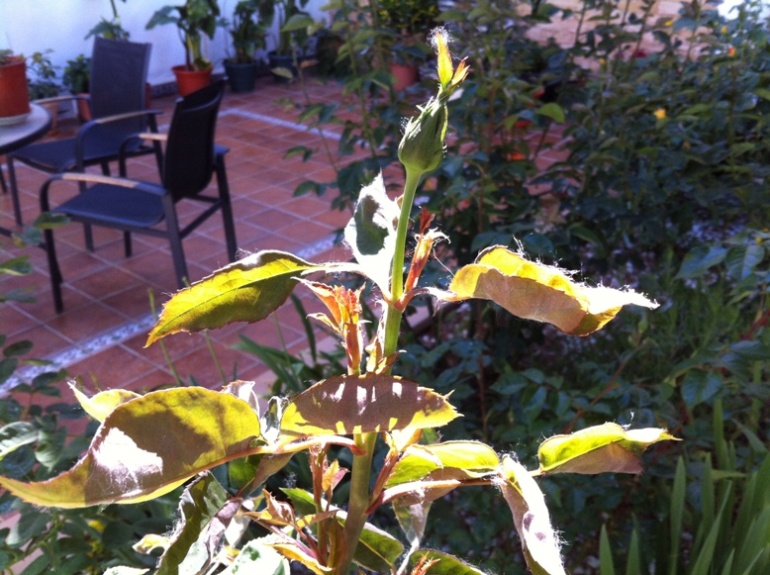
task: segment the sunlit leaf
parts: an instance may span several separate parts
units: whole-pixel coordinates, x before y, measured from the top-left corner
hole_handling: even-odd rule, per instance
[[[277,251],[262,251],[235,262],[217,271],[189,287],[178,292],[165,304],[161,316],[148,337],[147,346],[168,335],[182,331],[191,332],[220,327],[238,321],[255,322],[263,319],[285,302],[296,285],[296,279],[304,273],[324,269],[323,265],[312,264],[288,253]]]
[[[311,554],[307,548],[302,547],[296,542],[290,542],[278,542],[268,545],[282,556],[290,560],[298,562],[317,575],[328,575],[332,573],[332,569],[328,567],[321,565],[317,558]]]
[[[345,240],[351,248],[356,260],[362,267],[370,278],[385,292],[389,291],[390,269],[395,249],[396,231],[400,210],[397,204],[387,196],[382,176],[380,173],[372,183],[362,189],[352,218],[345,229]]]
[[[103,422],[106,418],[117,406],[142,396],[134,392],[122,389],[115,389],[103,391],[89,397],[77,388],[73,381],[69,384],[78,402],[87,414],[97,421]]]
[[[228,500],[228,493],[215,479],[211,473],[205,473],[186,488],[179,502],[179,521],[171,538],[171,543],[161,557],[157,567],[156,575],[177,575],[181,573],[200,573],[209,566],[216,555],[226,527],[240,506],[240,500]]]
[[[642,469],[641,464],[641,455],[646,448],[657,442],[676,439],[662,429],[651,428],[627,430],[617,424],[609,422],[602,425],[591,427],[566,435],[558,435],[547,439],[539,446],[538,455],[540,463],[540,471],[544,473],[575,473],[592,474],[608,472],[640,473]]]
[[[521,539],[525,557],[530,570],[535,575],[566,575],[561,558],[557,536],[551,524],[549,513],[542,492],[530,474],[521,464],[505,455],[501,468],[502,481],[500,487],[513,515],[515,527]]]
[[[536,110],[536,113],[547,117],[558,123],[564,123],[566,120],[565,113],[562,107],[552,101],[543,105]]]
[[[69,471],[44,482],[26,483],[0,477],[0,484],[22,499],[38,505],[67,508],[76,508],[99,504],[136,502],[151,499],[169,492],[197,473],[219,464],[255,452],[249,447],[260,435],[259,418],[247,403],[227,393],[220,393],[197,387],[188,387],[153,392],[117,407],[100,426],[85,456]]]
[[[428,572],[431,575],[486,575],[486,573],[470,565],[458,558],[447,553],[431,549],[419,549],[410,557],[410,564],[413,568],[418,562],[424,558],[431,561],[437,561],[430,568]]]
[[[402,429],[416,429],[442,426],[456,418],[458,414],[445,397],[419,385],[393,376],[377,374],[367,374],[363,376],[338,376],[319,382],[292,399],[284,411],[280,433],[285,436],[308,436],[327,433],[341,435]]]
[[[117,566],[115,567],[111,567],[106,570],[103,575],[142,575],[150,572],[150,569],[145,569],[126,566]]]
[[[32,423],[18,421],[7,424],[0,429],[0,459],[19,448],[36,442],[39,437],[39,431]]]
[[[651,308],[658,306],[642,295],[632,291],[623,291],[605,287],[590,287],[574,282],[563,270],[528,260],[506,248],[497,246],[490,248],[481,253],[475,263],[462,267],[454,277],[449,289],[456,295],[450,298],[457,301],[473,298],[487,299],[493,301],[518,317],[552,324],[564,332],[575,335],[587,335],[599,329],[616,316],[623,306],[631,304]]]
[[[422,479],[437,469],[453,468],[467,472],[473,476],[480,476],[495,470],[500,464],[499,458],[493,449],[487,445],[480,442],[468,441],[452,441],[428,445],[415,444],[408,447],[394,468],[386,484],[386,488],[397,485]]]

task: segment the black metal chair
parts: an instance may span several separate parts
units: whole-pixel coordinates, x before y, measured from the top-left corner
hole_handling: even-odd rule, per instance
[[[160,145],[130,136],[150,130],[157,133],[155,115],[159,112],[146,110],[146,83],[151,48],[150,44],[111,40],[96,37],[92,52],[89,101],[91,113],[93,119],[80,126],[75,137],[32,144],[8,154],[8,174],[16,224],[22,224],[14,162],[18,161],[50,174],[72,171],[83,171],[87,166],[100,165],[105,176],[110,174],[109,162],[117,161],[122,148],[125,156],[134,156],[155,153],[160,166]],[[57,102],[65,100],[80,99],[85,97],[76,95],[50,98],[40,102]],[[86,244],[92,249],[90,235],[87,231]]]
[[[167,136],[165,150],[163,155],[160,184],[94,174],[70,172],[56,175],[48,179],[42,188],[40,198],[42,211],[63,214],[73,221],[124,230],[126,257],[131,255],[130,233],[134,232],[169,238],[179,288],[184,287],[188,274],[182,243],[186,236],[217,210],[221,209],[229,261],[235,261],[236,244],[234,226],[224,159],[228,149],[214,144],[214,138],[217,115],[224,90],[224,82],[218,82],[177,101]],[[59,312],[63,309],[61,290],[62,276],[56,256],[53,231],[49,229],[44,232],[55,309]],[[175,205],[182,199],[201,201],[211,204],[184,228],[180,229]],[[75,182],[81,187],[80,192],[58,206],[50,208],[49,193],[53,182]],[[214,173],[217,179],[218,196],[202,194],[211,180]],[[125,175],[125,158],[120,158],[120,173]],[[147,134],[150,138],[158,140],[161,134]]]

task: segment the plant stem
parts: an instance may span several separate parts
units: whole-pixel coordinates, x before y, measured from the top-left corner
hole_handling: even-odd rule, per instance
[[[356,434],[355,443],[366,452],[361,455],[354,456],[351,474],[350,493],[347,517],[345,524],[345,550],[343,559],[336,568],[335,575],[347,575],[366,520],[370,497],[369,490],[373,454],[377,432]],[[402,312],[397,304],[403,295],[405,250],[409,219],[416,192],[422,173],[406,167],[406,178],[398,225],[392,266],[390,299],[385,312],[385,333],[383,345],[384,353],[386,357],[397,351]]]
[[[406,167],[406,177],[400,215],[397,230],[395,249],[392,263],[390,299],[386,311],[385,338],[383,344],[384,353],[386,357],[397,351],[402,312],[396,305],[403,295],[404,277],[404,268],[406,241],[410,215],[416,192],[422,173]]]

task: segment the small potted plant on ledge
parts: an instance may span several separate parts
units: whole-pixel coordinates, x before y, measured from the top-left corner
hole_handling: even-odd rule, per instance
[[[177,26],[185,51],[185,64],[172,68],[175,74],[179,93],[184,96],[197,90],[209,84],[211,80],[212,64],[204,54],[202,42],[204,35],[212,39],[220,22],[219,18],[220,12],[217,0],[186,0],[185,4],[180,6],[165,6],[156,11],[146,25],[146,29],[151,29],[158,25],[173,24]]]
[[[15,55],[11,50],[0,50],[0,125],[8,125],[22,122],[30,112],[29,97],[26,74],[26,62],[23,56]]]
[[[91,63],[90,58],[80,53],[76,58],[67,61],[62,78],[63,83],[73,96],[80,96],[84,98],[77,100],[77,105],[78,115],[81,122],[87,121],[91,119],[91,114],[87,96],[90,89],[90,69]]]
[[[262,0],[260,13],[269,27],[277,16],[278,34],[275,49],[268,53],[269,62],[271,71],[276,79],[283,82],[291,82],[297,77],[297,65],[301,56],[300,48],[307,39],[307,29],[315,23],[308,13],[303,10],[309,0]]]
[[[257,70],[256,50],[265,47],[265,26],[256,19],[259,8],[259,0],[240,0],[235,7],[232,22],[227,23],[235,54],[234,58],[228,58],[224,64],[230,87],[233,92],[249,92],[254,89]]]

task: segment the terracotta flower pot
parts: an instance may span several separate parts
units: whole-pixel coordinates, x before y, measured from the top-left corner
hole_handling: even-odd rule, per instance
[[[172,67],[172,70],[176,77],[178,91],[181,96],[185,96],[198,90],[210,84],[211,83],[212,67],[205,70],[189,70],[183,65]]]
[[[8,119],[17,118],[22,121],[30,111],[26,74],[26,64],[23,58],[17,57],[9,64],[0,66],[0,118]]]
[[[390,72],[394,77],[394,82],[393,86],[394,90],[398,92],[403,90],[414,84],[418,81],[418,68],[414,65],[406,65],[394,63],[390,63]]]

